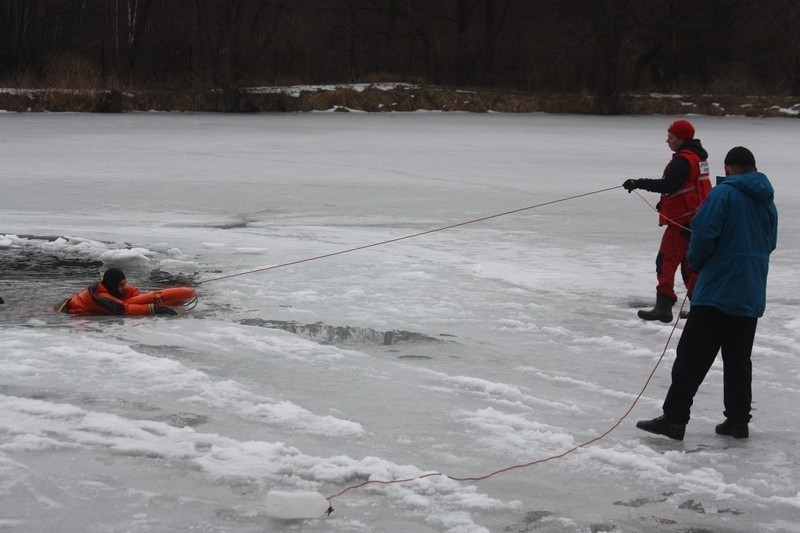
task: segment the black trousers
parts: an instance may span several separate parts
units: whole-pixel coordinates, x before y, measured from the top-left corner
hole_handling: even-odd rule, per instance
[[[752,397],[752,369],[751,354],[758,318],[729,315],[713,307],[693,305],[677,347],[677,354],[672,370],[672,383],[663,405],[664,415],[678,423],[688,423],[693,399],[720,350],[722,354],[724,379],[724,416],[734,422],[749,422]]]

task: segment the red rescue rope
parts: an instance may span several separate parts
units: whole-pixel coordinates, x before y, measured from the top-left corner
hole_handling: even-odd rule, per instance
[[[665,355],[679,320],[686,301],[685,297],[661,354],[637,396],[621,418],[602,434],[558,454],[503,468],[481,476],[459,477],[438,472],[432,472],[415,477],[391,480],[369,480],[346,488],[326,498],[330,501],[352,490],[375,484],[386,485],[406,483],[431,477],[445,477],[458,482],[466,481],[471,482],[481,481],[509,471],[529,467],[567,456],[604,438],[616,429],[630,414],[643,395]],[[513,214],[540,207],[600,193],[619,188],[620,186],[606,188],[499,213],[391,239],[307,258],[200,281],[198,284],[207,283],[300,264],[401,241]],[[652,210],[657,211],[642,195],[636,193]],[[688,229],[674,221],[667,219],[672,223],[684,229]],[[332,506],[326,511],[330,515],[334,510]]]
[[[546,202],[495,214],[471,220],[432,229],[375,243],[355,247],[313,257],[283,263],[255,269],[235,274],[231,274],[199,281],[198,284],[207,283],[261,272],[295,265],[336,256],[357,251],[401,241],[484,221],[540,207],[600,193],[618,188],[622,186],[615,186]]]
[[[671,339],[680,320],[680,314],[685,305],[687,298],[684,298],[662,352],[640,391],[630,406],[620,419],[602,434],[558,454],[503,468],[481,476],[459,477],[437,472],[433,472],[410,478],[391,480],[369,480],[359,484],[347,487],[339,492],[327,497],[329,501],[349,491],[373,484],[389,485],[393,484],[406,483],[431,477],[441,476],[456,481],[481,481],[492,477],[496,475],[518,469],[529,467],[567,456],[582,448],[586,447],[599,441],[615,430],[630,414],[643,395],[665,355]],[[332,507],[328,510],[328,514],[334,511]]]
[[[636,190],[634,191],[640,199],[654,211],[662,216],[657,208],[649,202]],[[685,230],[691,232],[691,229],[679,223],[674,220],[667,217],[663,218],[668,221],[668,222]]]
[[[458,482],[464,481],[471,482],[481,481],[503,473],[536,465],[565,457],[581,449],[589,446],[603,439],[620,426],[623,421],[628,417],[643,395],[665,355],[672,337],[679,322],[688,297],[688,294],[682,302],[675,321],[663,348],[662,352],[640,391],[625,413],[608,429],[603,433],[593,438],[563,452],[557,454],[523,463],[510,466],[480,476],[460,477],[450,475],[439,472],[433,472],[410,478],[391,480],[369,480],[359,484],[349,486],[339,492],[327,497],[328,502],[350,491],[373,484],[388,485],[393,484],[406,483],[431,477],[443,476]],[[657,212],[659,211],[647,201],[642,195],[637,192],[640,199]],[[667,221],[689,231],[692,230],[668,218]],[[329,516],[333,511],[332,505],[328,510]]]

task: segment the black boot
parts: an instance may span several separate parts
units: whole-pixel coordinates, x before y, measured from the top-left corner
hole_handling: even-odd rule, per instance
[[[672,309],[674,302],[664,295],[658,294],[654,308],[648,311],[642,310],[638,311],[639,318],[649,321],[658,320],[667,323],[671,322],[673,318]]]
[[[731,436],[738,439],[747,439],[749,436],[749,427],[747,422],[733,422],[727,418],[723,423],[717,425],[715,429],[716,434],[720,435]]]
[[[682,441],[684,437],[685,433],[686,424],[676,423],[665,416],[661,416],[651,420],[644,420],[637,422],[636,427],[654,434],[663,435],[675,440]]]

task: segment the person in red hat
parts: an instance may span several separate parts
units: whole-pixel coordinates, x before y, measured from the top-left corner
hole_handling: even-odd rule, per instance
[[[92,284],[80,292],[62,301],[55,307],[56,311],[73,314],[90,315],[151,315],[156,314],[177,315],[175,311],[169,307],[150,304],[133,303],[125,301],[141,294],[138,288],[128,284],[124,272],[117,268],[112,267],[105,272],[101,280]]]
[[[711,188],[709,176],[708,155],[700,140],[695,138],[695,129],[689,121],[681,119],[673,122],[668,126],[667,144],[674,153],[660,179],[627,179],[622,186],[629,192],[639,189],[662,194],[657,206],[659,211],[659,226],[665,226],[656,261],[657,284],[655,306],[650,310],[640,310],[637,315],[644,320],[658,320],[662,322],[671,322],[673,317],[672,309],[677,299],[674,287],[675,275],[679,267],[690,299],[694,285],[694,278],[686,258],[691,234],[689,227],[692,218]]]

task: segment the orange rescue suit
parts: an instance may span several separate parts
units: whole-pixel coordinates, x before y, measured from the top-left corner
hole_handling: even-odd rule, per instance
[[[149,315],[154,314],[154,304],[141,304],[128,303],[124,301],[140,294],[139,289],[126,283],[124,286],[123,299],[119,299],[108,291],[100,280],[75,295],[62,301],[57,307],[58,311],[74,314],[95,315]]]

